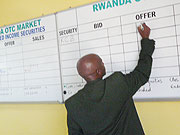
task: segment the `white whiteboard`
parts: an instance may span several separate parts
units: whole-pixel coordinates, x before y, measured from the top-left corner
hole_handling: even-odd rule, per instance
[[[62,84],[64,93],[63,96],[65,100],[76,93],[80,89],[84,86],[85,82],[78,74],[76,70],[76,64],[79,58],[89,53],[95,53],[101,56],[105,64],[107,72],[107,76],[115,71],[121,71],[124,73],[129,73],[136,66],[140,49],[140,36],[137,31],[137,26],[143,22],[146,22],[151,28],[151,38],[156,39],[156,49],[153,55],[153,64],[152,73],[149,82],[139,89],[139,90],[134,97],[137,100],[180,100],[180,56],[179,58],[180,50],[180,4],[179,0],[123,0],[110,0],[108,1],[103,1],[82,7],[58,13],[57,15],[58,33],[59,41]]]
[[[124,73],[129,73],[136,66],[140,49],[140,36],[137,31],[137,27],[140,23],[145,22],[151,27],[151,38],[156,39],[156,48],[153,57],[154,58],[152,72],[149,82],[140,88],[134,97],[137,100],[180,100],[180,4],[179,0],[118,0],[110,0],[108,1],[103,1],[57,13],[52,15],[30,20],[9,26],[0,28],[0,102],[44,102],[57,101],[61,103],[73,95],[85,85],[85,81],[78,75],[76,68],[76,63],[79,58],[89,53],[96,53],[101,56],[105,64],[107,72],[107,76],[116,71],[121,71]]]
[[[59,62],[59,55],[57,42],[56,21],[55,15],[52,15],[44,17],[35,19],[8,26],[1,28],[0,41],[0,102],[25,102],[58,101],[62,102],[61,90],[61,86]]]

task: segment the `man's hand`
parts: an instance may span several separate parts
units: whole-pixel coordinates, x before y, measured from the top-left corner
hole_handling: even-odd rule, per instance
[[[142,39],[147,38],[149,38],[150,33],[151,29],[144,23],[142,24],[143,28],[143,30],[140,25],[138,28],[138,30],[142,38]]]

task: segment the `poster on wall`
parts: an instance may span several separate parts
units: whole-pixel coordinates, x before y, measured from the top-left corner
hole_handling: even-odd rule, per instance
[[[56,25],[55,15],[50,15],[40,18],[39,18],[0,28],[1,31],[0,36],[0,102],[30,102],[53,101],[58,101],[62,102],[61,89],[61,81],[59,63],[59,55],[57,42]]]

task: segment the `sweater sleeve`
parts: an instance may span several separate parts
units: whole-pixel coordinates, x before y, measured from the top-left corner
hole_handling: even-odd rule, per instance
[[[72,117],[68,114],[67,117],[68,133],[68,135],[83,135],[83,133],[81,127],[74,121]]]
[[[141,42],[141,51],[139,55],[139,58],[138,63],[134,70],[128,74],[127,74],[124,76],[127,84],[128,84],[129,89],[128,93],[132,96],[135,94],[138,89],[148,81],[150,76],[152,65],[152,55],[154,51],[155,47],[155,42],[154,40],[146,39],[142,39]]]
[[[68,135],[83,135],[83,132],[79,124],[75,121],[71,115],[73,114],[70,114],[74,111],[71,111],[67,108],[69,108],[69,104],[71,107],[71,103],[70,103],[67,101],[66,100],[65,105],[67,112],[67,121],[68,131]]]

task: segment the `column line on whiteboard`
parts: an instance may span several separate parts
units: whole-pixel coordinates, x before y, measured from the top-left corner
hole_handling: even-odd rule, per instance
[[[9,69],[7,67],[7,47],[6,50],[6,72],[7,76],[6,74],[7,79],[8,91],[10,87],[9,80],[9,74],[8,76],[9,72]]]
[[[112,63],[112,57],[110,44],[109,34],[108,27],[107,29],[107,34],[108,42],[109,46],[108,44],[109,48],[109,52],[110,58],[111,68],[111,72],[113,72]]]
[[[127,69],[126,68],[125,55],[125,50],[124,45],[123,34],[122,21],[122,17],[120,15],[120,28],[122,35],[121,33],[122,37],[122,42],[123,50],[124,58],[124,62],[125,74]]]
[[[80,44],[79,31],[79,26],[78,22],[77,9],[75,9],[76,15],[76,20],[78,32],[77,31],[78,35],[78,40],[79,50],[79,54],[81,58],[80,48]]]
[[[60,81],[61,86],[60,84],[61,90],[61,94],[62,92],[61,99],[62,97],[62,102],[64,102],[63,89],[63,85],[62,87],[63,83],[62,81],[62,77],[61,74],[62,76],[61,72],[62,73],[61,69],[61,65],[60,56],[61,58],[60,53],[60,49],[59,38],[58,34],[59,36],[58,30],[57,17],[55,13],[55,20],[56,30],[57,44],[58,55],[59,65],[59,71],[60,75],[59,73]]]
[[[174,19],[175,31],[176,40],[177,48],[177,56],[179,69],[179,77],[180,75],[180,65],[179,52],[178,42],[177,31],[176,21],[176,17],[174,5],[172,6],[173,10],[173,15]]]
[[[140,47],[139,49],[140,45],[138,41],[138,27],[137,23],[135,24],[136,28],[137,41],[138,52],[140,53]]]
[[[78,32],[77,31],[78,35],[78,39],[79,49],[79,55],[81,59],[81,54],[80,50],[81,52],[80,44],[79,31],[79,25],[77,12],[77,8],[75,9],[76,15],[76,20]],[[82,81],[83,84],[83,78],[81,79]]]
[[[26,82],[25,77],[25,72],[24,59],[24,54],[23,49],[22,38],[21,36],[21,40],[22,52],[22,56],[23,68],[24,81],[24,86],[24,88],[26,83],[25,82]]]

